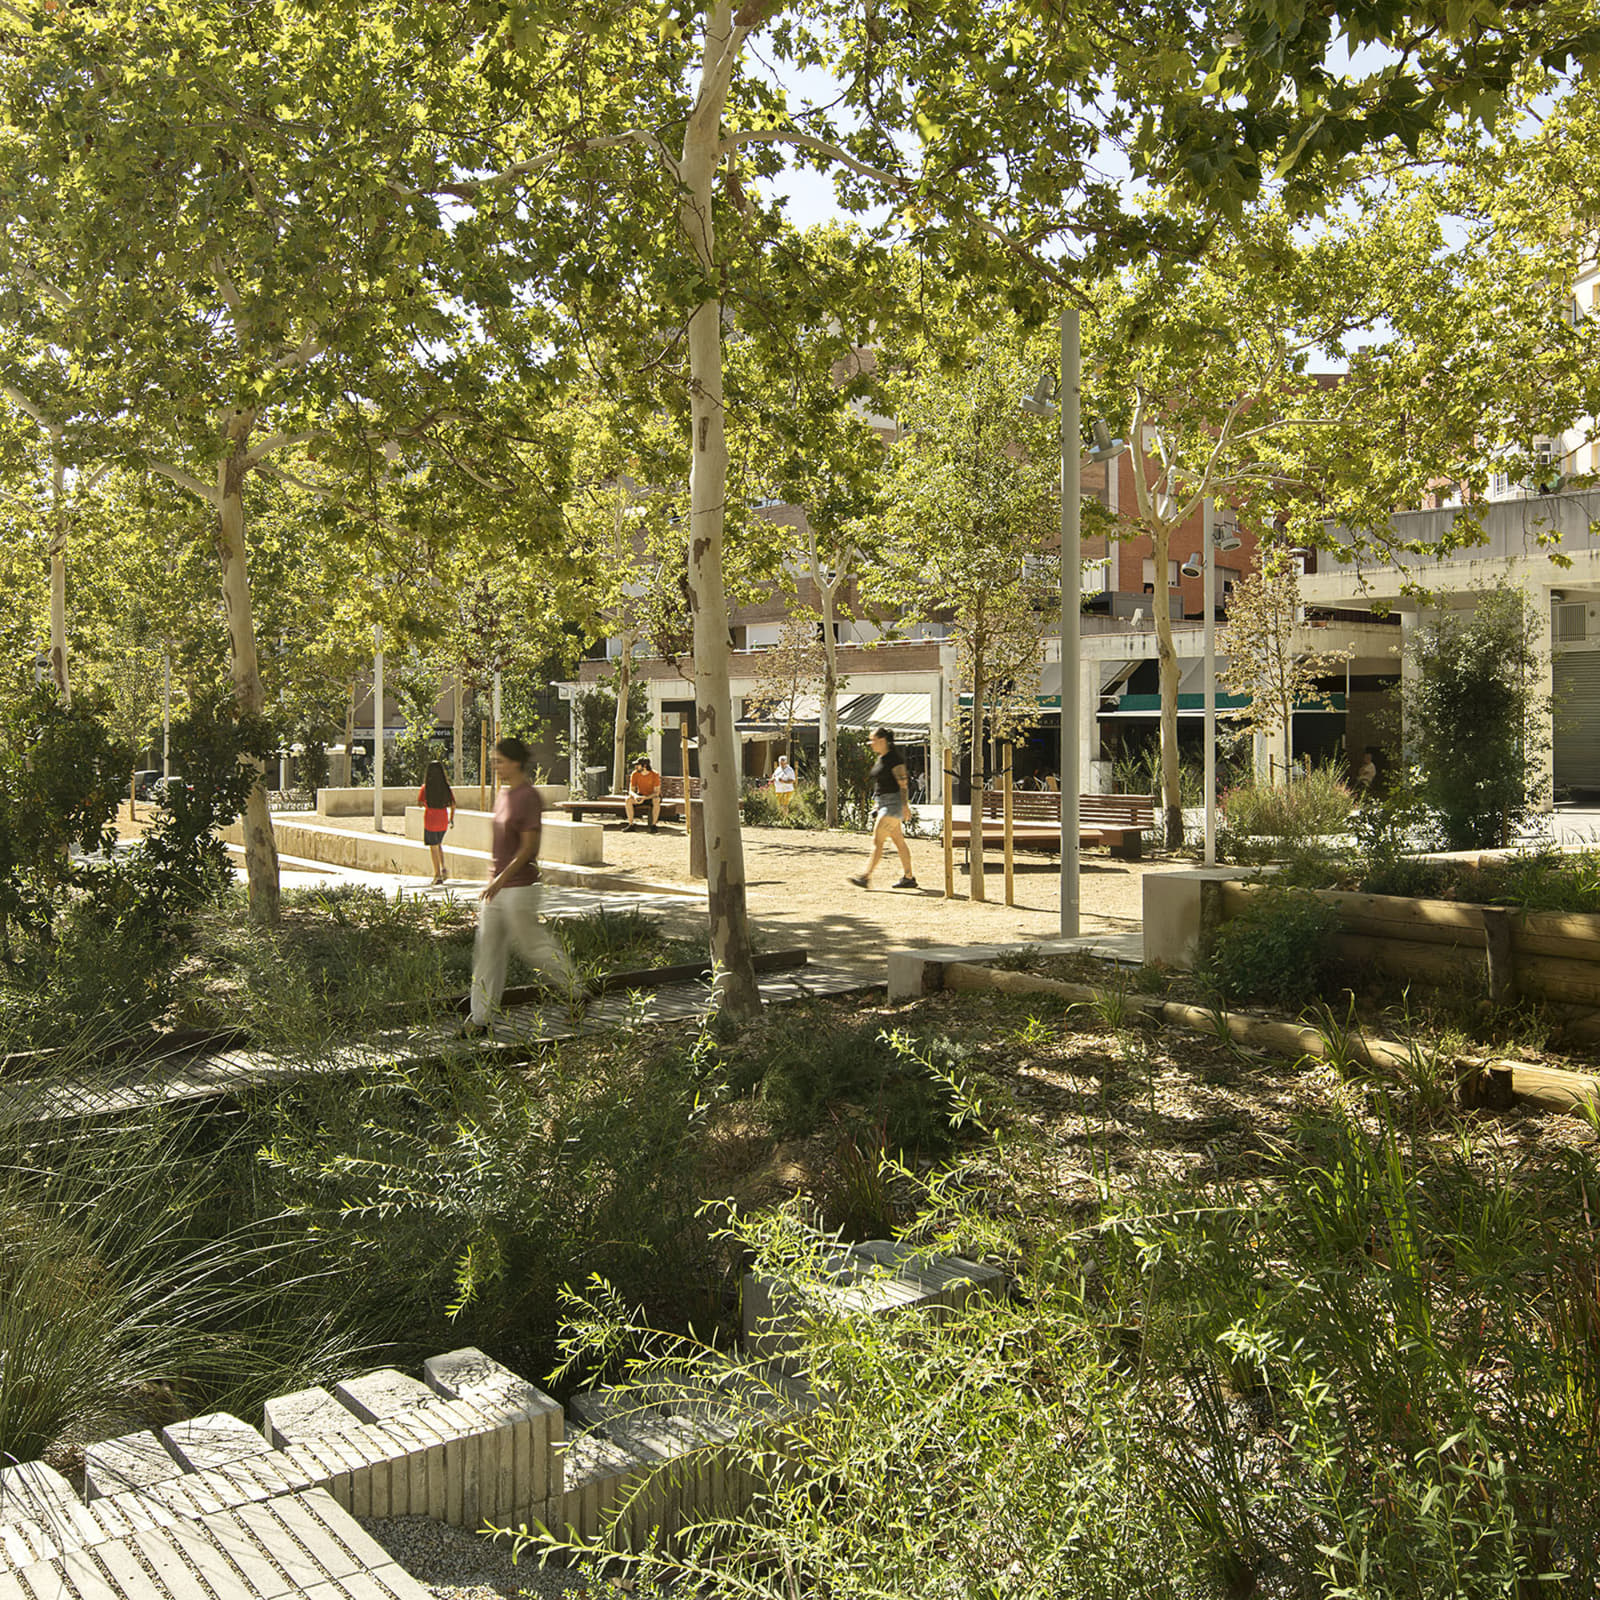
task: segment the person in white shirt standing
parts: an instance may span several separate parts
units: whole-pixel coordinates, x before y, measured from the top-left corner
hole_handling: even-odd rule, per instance
[[[772,785],[781,815],[787,816],[797,783],[796,772],[790,761],[786,751],[779,758],[778,765],[773,774]]]

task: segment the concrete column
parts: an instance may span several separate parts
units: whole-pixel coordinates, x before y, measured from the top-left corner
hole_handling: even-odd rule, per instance
[[[1101,663],[1096,659],[1087,659],[1079,662],[1078,723],[1080,792],[1092,792],[1091,764],[1099,755],[1098,720]],[[1115,462],[1108,464],[1114,469]]]
[[[1401,695],[1401,746],[1400,759],[1402,767],[1408,769],[1412,763],[1412,724],[1411,711],[1419,678],[1419,672],[1415,654],[1417,630],[1421,620],[1420,613],[1405,609],[1401,614],[1401,642],[1400,665]]]
[[[648,721],[650,731],[647,737],[647,751],[653,768],[659,773],[662,769],[662,750],[663,738],[661,727],[663,697],[660,683],[653,681],[647,681]]]
[[[1538,709],[1535,759],[1532,775],[1542,779],[1543,796],[1540,809],[1547,812],[1553,809],[1553,701],[1554,697],[1552,599],[1550,587],[1536,584],[1529,587],[1528,595],[1533,614],[1532,640],[1534,655],[1532,672]]]

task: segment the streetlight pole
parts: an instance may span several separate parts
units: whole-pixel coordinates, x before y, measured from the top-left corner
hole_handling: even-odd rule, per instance
[[[1216,748],[1215,613],[1215,513],[1213,500],[1208,495],[1202,503],[1203,575],[1204,711],[1204,864],[1209,868],[1216,863]]]
[[[374,675],[373,698],[374,748],[374,832],[385,832],[383,821],[384,781],[384,664],[382,624],[374,623]]]
[[[1060,812],[1061,824],[1060,931],[1063,938],[1076,938],[1080,932],[1079,845],[1081,766],[1079,737],[1081,642],[1081,499],[1080,333],[1078,309],[1069,307],[1061,312],[1059,413],[1061,464],[1060,545],[1061,572],[1060,659]],[[1094,443],[1089,459],[1112,466],[1128,447],[1123,440],[1113,439],[1103,419],[1093,426]],[[1047,396],[1051,376],[1046,371],[1034,392],[1021,400],[1021,408],[1030,415],[1045,417],[1054,409]]]
[[[171,685],[170,662],[170,653],[165,653],[163,659],[163,714],[162,774],[164,779],[170,778],[170,720],[171,702],[170,691]]]
[[[1070,306],[1062,311],[1060,329],[1061,390],[1060,407],[1061,470],[1060,545],[1061,570],[1060,669],[1061,806],[1060,936],[1075,939],[1080,931],[1080,841],[1079,658],[1081,653],[1080,392],[1080,333],[1078,308]]]

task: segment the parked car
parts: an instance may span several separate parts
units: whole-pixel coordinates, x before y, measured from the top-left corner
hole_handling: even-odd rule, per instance
[[[142,769],[135,772],[133,788],[136,800],[147,801],[154,798],[158,786],[162,779],[161,769]]]
[[[156,802],[161,803],[165,801],[167,791],[169,787],[185,786],[185,780],[179,774],[173,774],[163,779],[158,775],[156,783],[152,787],[152,797]]]

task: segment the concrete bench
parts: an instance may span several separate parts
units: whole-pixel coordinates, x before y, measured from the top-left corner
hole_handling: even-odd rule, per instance
[[[542,818],[539,854],[540,860],[570,865],[599,866],[604,864],[603,831],[598,825],[554,815],[547,809]],[[488,855],[492,848],[492,813],[457,809],[454,825],[447,832],[444,844],[447,849],[477,851]],[[408,840],[422,842],[424,809],[413,805],[405,810],[405,834]]]

